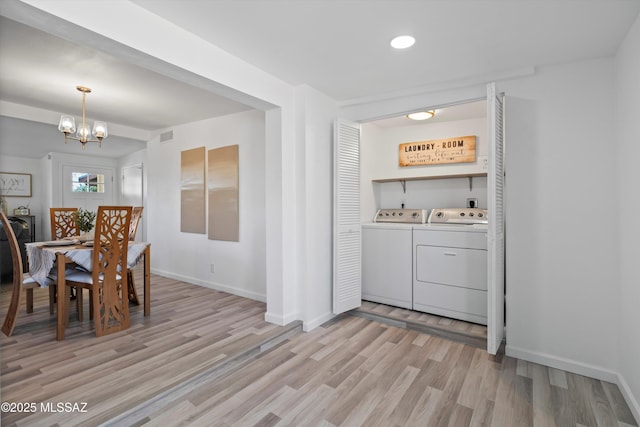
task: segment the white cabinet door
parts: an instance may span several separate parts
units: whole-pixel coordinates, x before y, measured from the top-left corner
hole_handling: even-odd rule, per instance
[[[334,239],[333,262],[333,312],[338,314],[360,306],[361,302],[361,235],[360,212],[360,128],[358,124],[336,121],[334,132]]]
[[[496,93],[495,83],[490,83],[487,87],[488,120],[489,140],[489,159],[487,191],[488,201],[488,209],[490,215],[488,230],[488,293],[487,302],[488,306],[487,321],[487,351],[491,354],[496,354],[504,337],[504,310],[505,296],[504,251],[505,245],[503,199],[504,175],[504,140],[503,117],[504,113],[503,96]]]

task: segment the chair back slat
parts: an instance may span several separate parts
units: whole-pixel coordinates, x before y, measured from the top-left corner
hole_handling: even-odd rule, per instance
[[[13,332],[22,294],[23,282],[23,264],[17,239],[9,221],[4,212],[0,211],[0,218],[9,244],[13,268],[13,284],[12,295],[8,311],[1,329],[5,335],[10,336]]]
[[[132,208],[131,206],[99,206],[96,218],[96,228],[94,238],[93,265],[92,275],[94,288],[92,293],[96,336],[100,336],[126,329],[130,326],[129,308],[127,290],[127,263],[128,241]]]
[[[59,240],[68,237],[80,236],[80,231],[74,218],[74,213],[78,211],[78,208],[50,208],[51,234],[53,240]]]
[[[129,241],[134,241],[135,239],[139,223],[140,222],[143,210],[143,206],[136,206],[132,208],[132,212],[129,230]]]

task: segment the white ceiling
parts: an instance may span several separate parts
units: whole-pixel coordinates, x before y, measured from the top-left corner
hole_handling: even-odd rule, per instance
[[[636,0],[448,0],[218,0],[214,1],[132,0],[137,4],[215,44],[225,50],[294,85],[306,83],[337,100],[344,100],[394,92],[439,83],[495,74],[524,67],[558,63],[613,55],[640,11],[640,2]],[[412,34],[417,43],[405,52],[391,49],[388,42],[399,34]]]
[[[491,79],[524,68],[612,56],[640,11],[640,0],[502,0],[492,1],[470,0],[386,0],[215,0],[130,0],[135,4],[198,35],[232,54],[293,85],[305,83],[344,103],[372,97],[381,97],[471,79]],[[105,120],[110,124],[111,135],[103,145],[117,142],[117,128],[150,131],[167,128],[179,124],[245,110],[249,107],[149,71],[86,46],[77,45],[2,17],[0,21],[0,101],[55,112],[51,118],[61,113],[80,114],[80,94],[74,87],[80,83],[94,89],[87,97],[87,113],[90,118]],[[395,51],[388,46],[393,35],[410,33],[418,40],[414,46],[404,51]],[[17,137],[0,130],[0,154],[13,155],[8,141]],[[13,17],[10,7],[16,0],[1,0],[0,14]],[[29,147],[29,157],[37,157],[40,150],[52,151],[50,140],[49,147]],[[130,133],[124,132],[123,149],[135,145]]]

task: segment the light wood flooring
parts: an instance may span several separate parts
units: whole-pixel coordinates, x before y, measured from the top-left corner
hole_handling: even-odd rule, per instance
[[[487,348],[487,330],[486,326],[449,318],[387,305],[368,301],[362,301],[361,307],[351,312],[351,314],[378,321],[403,328],[417,331],[464,343],[481,348]]]
[[[358,316],[342,315],[310,332],[300,332],[299,323],[283,328],[264,322],[265,304],[154,275],[152,281],[151,318],[142,317],[142,307],[132,307],[132,325],[129,330],[95,339],[90,321],[70,320],[65,341],[55,341],[55,318],[48,315],[46,290],[37,291],[34,314],[20,313],[14,337],[0,336],[1,397],[3,402],[36,402],[37,413],[2,413],[2,426],[85,426],[104,425],[127,426],[271,426],[275,425],[314,426],[637,426],[616,385],[507,357],[493,357],[477,347]],[[41,412],[40,403],[87,402],[86,413]],[[0,316],[4,316],[9,296],[5,285],[0,292]]]

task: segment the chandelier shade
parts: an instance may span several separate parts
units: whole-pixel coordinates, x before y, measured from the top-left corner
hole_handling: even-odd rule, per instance
[[[108,135],[107,129],[107,125],[105,122],[99,121],[95,121],[93,127],[92,131],[92,135],[96,138],[98,138],[102,139],[107,137]]]
[[[86,94],[91,92],[90,88],[82,86],[77,86],[76,89],[82,93],[82,119],[80,126],[76,128],[75,118],[72,116],[63,114],[60,119],[58,130],[64,133],[65,137],[65,144],[70,139],[78,141],[82,144],[83,151],[87,142],[98,142],[100,146],[103,139],[108,136],[107,125],[104,121],[95,121],[92,128],[86,123]],[[75,131],[75,136],[70,136],[74,133]]]
[[[62,114],[58,128],[60,131],[66,133],[64,134],[73,133],[76,131],[75,119],[73,116],[63,115]]]

